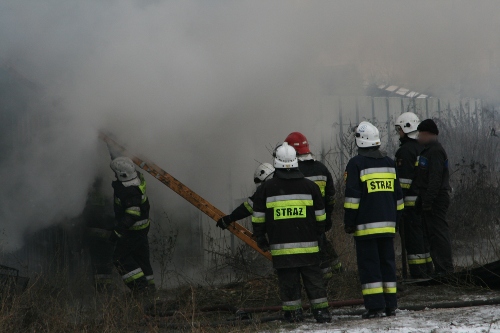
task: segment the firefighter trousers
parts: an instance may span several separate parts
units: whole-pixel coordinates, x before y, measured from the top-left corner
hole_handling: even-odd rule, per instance
[[[414,208],[405,208],[403,213],[404,233],[405,244],[410,275],[414,278],[423,278],[433,273],[432,259],[430,255],[430,247],[427,241],[425,234],[422,220],[416,212]]]
[[[116,245],[108,240],[112,231],[98,228],[88,228],[88,241],[92,272],[94,276],[94,284],[99,288],[112,284],[113,262],[113,253]]]
[[[280,297],[283,303],[283,310],[288,311],[296,310],[301,308],[302,292],[301,277],[309,300],[313,309],[328,308],[328,303],[326,290],[324,285],[323,278],[319,265],[312,265],[308,266],[289,268],[283,268],[277,269],[278,280],[280,291]]]
[[[125,284],[132,290],[142,290],[149,286],[154,288],[153,270],[150,261],[149,241],[147,236],[149,231],[149,225],[147,228],[139,230],[127,230],[118,241],[116,247],[113,259],[115,265],[119,271]]]
[[[432,211],[422,211],[422,219],[423,219],[426,236],[430,245],[430,253],[434,264],[435,272],[443,274],[452,273],[454,269],[453,263],[449,227],[446,217],[447,212],[450,202],[449,194],[448,191],[441,191],[434,201],[432,207]]]
[[[397,288],[396,284],[397,280],[393,237],[384,237],[368,239],[360,239],[356,237],[356,249],[359,278],[362,286],[362,292],[366,309],[373,309],[396,308],[397,304],[396,292]]]

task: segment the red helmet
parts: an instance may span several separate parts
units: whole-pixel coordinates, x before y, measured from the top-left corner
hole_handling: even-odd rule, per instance
[[[309,145],[307,139],[302,133],[298,132],[293,132],[289,134],[285,140],[290,146],[294,147],[298,155],[306,154],[311,153],[309,149]]]

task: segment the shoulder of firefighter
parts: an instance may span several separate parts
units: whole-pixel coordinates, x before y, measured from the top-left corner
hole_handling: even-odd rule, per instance
[[[318,239],[324,233],[326,216],[323,200],[318,186],[311,181],[303,178],[297,179],[287,179],[273,178],[262,185],[260,190],[255,194],[252,221],[254,234],[257,239],[262,238],[266,233],[269,239],[270,249],[273,259],[273,268],[299,267],[319,263],[319,254]]]
[[[403,193],[405,208],[413,208],[415,205],[417,197],[417,191],[415,178],[418,166],[418,160],[423,148],[416,140],[410,139],[405,139],[402,143],[395,155],[396,168],[400,183]]]
[[[404,208],[403,196],[400,184],[398,180],[396,168],[394,161],[388,157],[377,159],[357,155],[348,162],[344,176],[346,184],[344,208],[345,210],[344,221],[346,228],[354,230],[354,237],[367,238],[389,237],[394,236],[401,212]]]
[[[113,181],[114,195],[114,205],[116,224],[115,229],[118,234],[120,234],[126,230],[141,230],[146,228],[150,225],[149,214],[150,206],[147,194],[146,193],[146,182],[142,174],[138,173],[138,178],[128,182]]]
[[[327,214],[331,214],[334,208],[335,200],[335,190],[332,176],[330,172],[326,166],[319,161],[313,160],[299,161],[299,170],[304,174],[305,178],[310,180],[314,182],[319,187],[324,203]]]

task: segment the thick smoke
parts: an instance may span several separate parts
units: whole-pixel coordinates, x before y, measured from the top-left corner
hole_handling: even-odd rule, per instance
[[[0,2],[0,66],[11,66],[41,87],[43,99],[30,107],[50,120],[31,142],[8,159],[0,171],[4,186],[1,197],[0,228],[6,237],[2,242],[7,249],[20,247],[24,235],[65,218],[77,216],[84,206],[87,191],[97,172],[107,172],[108,157],[97,139],[97,131],[102,128],[113,132],[133,150],[148,157],[218,206],[226,210],[230,201],[251,191],[252,173],[257,163],[271,160],[266,145],[279,143],[290,131],[303,131],[318,148],[322,135],[314,132],[320,123],[333,121],[317,110],[322,107],[321,95],[326,94],[358,95],[363,93],[363,82],[392,83],[435,94],[486,98],[495,103],[500,82],[500,45],[497,1],[285,1],[155,1],[111,0],[105,1],[17,0]],[[151,183],[154,205],[181,214],[187,206],[161,185]]]

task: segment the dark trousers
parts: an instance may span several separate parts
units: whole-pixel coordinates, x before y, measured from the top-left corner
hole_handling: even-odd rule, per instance
[[[113,258],[115,265],[122,276],[122,278],[129,288],[138,290],[143,289],[150,284],[147,277],[153,276],[153,270],[150,261],[149,241],[147,236],[149,231],[149,225],[147,228],[140,230],[128,230],[123,233],[122,237],[118,240]]]
[[[404,232],[404,236],[410,275],[415,278],[421,278],[433,273],[432,259],[430,255],[430,247],[427,241],[422,220],[414,208],[405,208],[403,214]]]
[[[397,308],[396,287],[397,280],[396,275],[394,246],[393,237],[365,239],[358,237],[356,238],[356,248],[358,271],[362,287],[363,296],[366,309],[374,309],[393,308]]]
[[[302,290],[301,279],[302,277],[303,284],[313,309],[326,308],[328,307],[327,295],[323,281],[323,277],[319,265],[312,265],[308,266],[289,268],[283,268],[277,269],[278,280],[280,291],[280,297],[283,303],[283,310],[295,310],[301,308]]]
[[[324,275],[331,273],[332,269],[333,268],[337,269],[341,266],[340,262],[338,258],[339,257],[334,248],[332,243],[328,240],[324,232],[321,237],[320,256],[321,264],[320,262],[320,267]]]
[[[94,282],[97,284],[108,284],[112,283],[113,261],[113,253],[116,245],[108,240],[112,231],[98,228],[88,228],[88,243],[91,262],[92,272],[94,276]]]
[[[453,273],[453,263],[449,227],[446,217],[447,212],[450,202],[449,194],[448,191],[441,191],[434,201],[431,211],[422,211],[422,217],[427,238],[430,245],[430,252],[434,265],[436,273]]]

